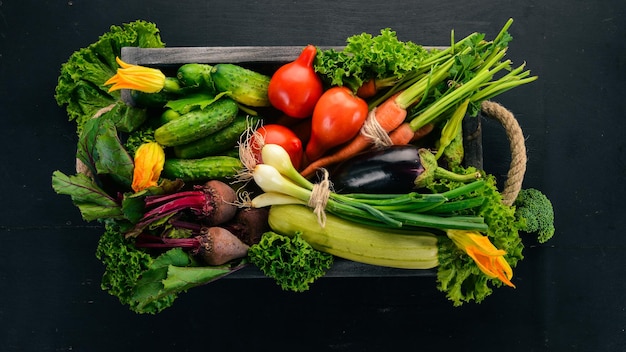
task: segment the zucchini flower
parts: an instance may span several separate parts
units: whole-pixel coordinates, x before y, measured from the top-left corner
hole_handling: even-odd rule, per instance
[[[121,89],[130,89],[148,93],[155,93],[161,91],[164,87],[166,83],[166,77],[160,70],[126,63],[122,61],[118,56],[116,60],[120,67],[115,75],[105,82],[104,85],[109,85],[113,84],[113,86],[109,88],[109,92]]]
[[[131,187],[136,192],[138,192],[149,187],[156,186],[164,166],[165,158],[165,154],[163,149],[157,142],[148,142],[139,146],[139,147],[136,151],[134,159],[134,173]]]
[[[446,230],[447,235],[455,244],[459,248],[466,252],[474,261],[483,273],[492,278],[497,278],[510,287],[516,287],[510,280],[513,274],[512,269],[508,263],[504,258],[506,251],[497,249],[490,241],[488,237],[483,235],[476,231],[456,230]]]

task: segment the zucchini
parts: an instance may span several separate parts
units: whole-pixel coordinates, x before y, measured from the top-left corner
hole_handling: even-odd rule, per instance
[[[241,161],[237,158],[226,156],[210,156],[197,159],[189,159],[167,158],[165,161],[162,174],[165,178],[172,179],[181,179],[189,182],[213,180],[214,179],[223,179],[235,176],[242,167]]]
[[[271,106],[267,93],[270,80],[269,76],[257,72],[234,64],[218,64],[213,66],[211,74],[214,85],[217,91],[224,92],[233,99],[242,104],[253,107],[267,107]]]
[[[256,117],[250,117],[246,115],[239,115],[231,124],[220,130],[214,133],[202,138],[186,144],[173,147],[174,155],[178,158],[196,158],[224,153],[235,148],[242,135],[250,126],[254,126],[259,119]]]
[[[238,105],[230,98],[224,97],[201,109],[193,110],[163,125],[155,130],[155,140],[162,145],[167,147],[185,144],[212,134],[229,125],[236,118],[238,111]]]
[[[282,235],[293,236],[296,232],[300,232],[303,239],[316,249],[351,261],[380,266],[409,269],[429,269],[438,266],[438,255],[437,236],[429,232],[415,231],[403,231],[381,228],[370,227],[352,222],[327,213],[324,228],[319,224],[317,218],[312,209],[303,205],[289,204],[291,205],[274,205],[270,207],[268,222],[272,230]]]

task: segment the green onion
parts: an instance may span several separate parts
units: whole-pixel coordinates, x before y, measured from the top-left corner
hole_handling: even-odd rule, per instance
[[[255,165],[254,170],[248,170],[256,184],[265,192],[252,200],[249,205],[256,207],[262,207],[278,204],[304,204],[316,210],[319,223],[323,226],[325,217],[324,212],[328,212],[348,220],[373,226],[393,228],[431,228],[444,229],[486,230],[486,226],[480,217],[456,216],[454,212],[482,204],[483,199],[469,196],[470,194],[485,184],[480,180],[441,194],[422,194],[415,192],[404,194],[381,195],[357,194],[339,194],[332,192],[328,180],[315,185],[300,175],[292,165],[288,154],[281,146],[274,144],[265,144],[261,151],[264,163]],[[425,213],[439,209],[435,215]]]

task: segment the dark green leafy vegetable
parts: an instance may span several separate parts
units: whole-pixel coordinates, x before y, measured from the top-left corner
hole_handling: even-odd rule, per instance
[[[203,109],[209,105],[215,102],[225,95],[224,93],[217,94],[217,95],[204,92],[189,94],[177,99],[168,101],[165,105],[165,107],[173,110],[182,115],[196,109]]]
[[[96,256],[105,266],[101,284],[102,289],[119,299],[122,304],[128,305],[131,310],[137,313],[155,314],[171,306],[180,293],[185,292],[189,289],[212,281],[222,277],[244,266],[247,262],[243,261],[232,265],[212,266],[200,266],[184,251],[180,248],[175,248],[155,257],[142,250],[135,247],[133,239],[124,237],[116,223],[108,222],[105,227],[105,232],[101,237],[96,252]]]
[[[504,284],[497,278],[491,278],[482,273],[473,260],[457,247],[449,238],[441,237],[438,243],[439,257],[439,265],[437,273],[437,284],[440,291],[445,292],[448,298],[457,306],[473,301],[480,302],[492,293],[492,287],[499,287]],[[521,225],[515,215],[515,207],[503,205],[501,193],[497,189],[496,178],[482,171],[485,182],[485,187],[480,188],[468,196],[485,198],[482,207],[465,209],[461,214],[482,216],[488,227],[486,234],[495,247],[506,251],[505,259],[513,269],[517,265],[518,261],[523,259],[522,251],[524,247],[518,232]],[[462,184],[456,181],[441,179],[430,187],[437,192],[449,191],[461,186]],[[458,167],[454,171],[459,173],[479,171],[472,167],[465,169]]]
[[[537,234],[539,243],[544,243],[551,239],[555,233],[554,218],[554,211],[552,203],[546,195],[537,189],[529,188],[529,189],[521,189],[514,203],[516,207],[515,213],[522,224],[520,230],[529,233],[533,233]]]
[[[292,237],[284,236],[271,231],[262,234],[260,242],[250,247],[248,257],[251,263],[255,265],[266,275],[274,279],[283,290],[302,292],[309,289],[309,285],[319,278],[325,275],[326,271],[332,266],[334,256],[316,250],[301,238],[301,234],[297,233]]]
[[[139,128],[128,134],[124,143],[124,147],[130,156],[134,156],[137,148],[141,145],[148,142],[154,142],[154,132],[155,128],[148,124],[144,124]]]
[[[86,122],[79,138],[76,157],[88,168],[92,175],[108,175],[126,189],[129,189],[132,181],[133,171],[134,166],[132,157],[125,150],[118,136],[117,130],[112,120],[96,118]]]
[[[118,66],[114,58],[121,56],[121,48],[125,46],[151,48],[161,48],[165,46],[160,37],[159,31],[155,24],[141,20],[117,26],[111,26],[110,31],[99,37],[97,41],[73,53],[66,63],[62,64],[61,71],[55,91],[55,98],[59,106],[66,106],[69,119],[77,122],[77,131],[82,130],[82,125],[100,109],[115,103],[120,100],[120,92],[116,91],[109,93],[108,88],[102,85],[116,73]],[[129,110],[135,109],[126,105],[122,107]]]
[[[131,299],[129,303],[132,310],[138,313],[157,313],[172,305],[180,290],[169,290],[165,288],[163,281],[168,278],[168,271],[171,266],[185,267],[191,264],[191,259],[179,247],[168,251],[159,256],[151,262],[147,269],[141,273],[132,289]]]
[[[135,248],[131,240],[125,238],[119,231],[119,230],[113,222],[106,224],[104,233],[101,236],[96,251],[95,256],[105,265],[105,270],[101,282],[102,289],[117,297],[122,304],[134,306],[133,292],[136,284],[143,272],[149,268],[153,261],[150,255],[142,251]]]
[[[90,221],[109,218],[123,218],[122,208],[115,199],[110,196],[102,189],[89,177],[84,174],[78,174],[73,176],[69,176],[59,171],[55,171],[52,176],[52,186],[56,193],[70,196],[74,204],[80,211],[82,216],[85,221]]]
[[[148,119],[148,113],[147,109],[137,108],[131,108],[124,102],[120,100],[114,103],[111,109],[100,116],[101,119],[110,119],[114,124],[118,131],[127,133],[135,130],[141,126]]]
[[[421,65],[423,60],[430,55],[430,51],[410,41],[403,42],[398,39],[395,31],[385,27],[377,37],[367,33],[352,36],[347,39],[345,48],[340,52],[333,49],[319,50],[314,65],[315,70],[331,85],[345,85],[355,91],[366,81],[373,79],[381,79],[399,80]]]

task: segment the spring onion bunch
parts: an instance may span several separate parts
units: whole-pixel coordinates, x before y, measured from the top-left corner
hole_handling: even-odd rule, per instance
[[[354,222],[373,226],[405,229],[430,228],[443,230],[451,229],[483,231],[488,228],[481,216],[461,216],[459,212],[482,204],[482,198],[472,196],[473,192],[482,188],[485,183],[481,180],[473,181],[455,189],[442,193],[425,194],[414,192],[403,194],[339,194],[332,191],[332,185],[325,170],[323,180],[315,184],[305,178],[294,168],[287,153],[281,146],[274,144],[265,144],[261,150],[263,163],[257,164],[248,170],[255,182],[264,192],[249,201],[249,205],[256,208],[279,204],[305,204],[315,209],[320,225],[324,226],[325,211]]]

